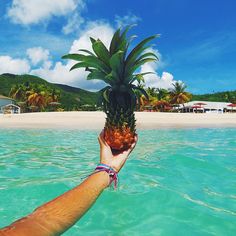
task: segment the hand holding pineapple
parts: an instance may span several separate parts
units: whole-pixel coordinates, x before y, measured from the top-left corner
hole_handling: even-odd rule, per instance
[[[132,151],[137,143],[138,137],[139,136],[135,135],[134,141],[129,149],[118,153],[116,154],[112,153],[111,147],[107,144],[104,138],[104,129],[100,134],[98,138],[98,139],[100,146],[100,163],[110,166],[112,168],[118,173],[125,163],[128,158],[129,155]]]

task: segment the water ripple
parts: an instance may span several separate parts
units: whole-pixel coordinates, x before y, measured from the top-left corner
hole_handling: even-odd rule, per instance
[[[65,234],[66,236],[91,234],[103,235],[171,235],[229,235],[236,230],[235,218],[236,212],[236,129],[194,129],[176,130],[168,129],[164,130],[139,131],[139,141],[135,150],[132,154],[123,170],[119,174],[120,180],[119,191],[107,189],[84,218]],[[0,137],[0,216],[1,220],[0,227],[5,225],[30,212],[36,207],[44,202],[49,200],[80,183],[84,177],[88,176],[97,164],[99,156],[99,146],[97,142],[97,136],[99,132],[92,131],[44,130],[6,130],[2,129]]]

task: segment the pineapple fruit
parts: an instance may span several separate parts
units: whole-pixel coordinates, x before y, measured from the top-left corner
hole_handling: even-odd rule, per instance
[[[114,152],[121,152],[130,148],[134,140],[136,132],[135,117],[134,112],[139,101],[139,98],[142,94],[148,98],[146,91],[135,84],[139,83],[144,80],[144,76],[152,72],[140,73],[137,72],[140,67],[146,63],[158,60],[157,56],[152,52],[147,52],[150,47],[146,45],[152,40],[154,39],[159,35],[154,35],[147,38],[142,41],[135,47],[131,51],[129,48],[134,36],[127,37],[127,34],[131,26],[127,26],[124,30],[118,29],[113,36],[109,48],[106,47],[100,39],[90,38],[92,45],[93,52],[85,49],[80,49],[78,54],[68,54],[62,57],[64,59],[71,59],[78,62],[72,66],[71,70],[82,68],[89,72],[87,79],[90,80],[95,79],[104,81],[107,85],[106,87],[101,90],[101,96],[103,109],[106,114],[106,121],[104,129],[104,138]]]

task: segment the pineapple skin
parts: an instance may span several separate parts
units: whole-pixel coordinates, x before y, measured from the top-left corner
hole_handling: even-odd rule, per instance
[[[135,125],[136,127],[136,122],[134,112],[130,110],[129,109],[125,111],[124,109],[116,107],[116,110],[112,107],[108,107],[108,109],[106,112],[107,116],[105,125],[104,130],[104,138],[107,143],[111,148],[112,150],[121,152],[129,149],[133,143],[135,139],[136,132]]]

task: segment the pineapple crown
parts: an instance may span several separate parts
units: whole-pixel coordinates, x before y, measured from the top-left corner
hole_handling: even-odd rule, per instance
[[[71,59],[77,61],[77,63],[71,67],[71,70],[82,68],[89,72],[86,80],[91,80],[95,79],[104,81],[109,86],[107,86],[101,90],[103,96],[103,102],[108,103],[112,102],[115,107],[117,103],[124,108],[128,106],[134,107],[138,98],[142,94],[148,98],[146,91],[141,87],[134,84],[135,80],[139,83],[144,80],[144,76],[153,72],[139,73],[135,72],[143,65],[148,62],[152,62],[158,60],[158,57],[152,52],[147,52],[150,47],[146,45],[152,40],[160,35],[153,35],[143,40],[138,44],[129,52],[129,48],[132,41],[136,36],[127,37],[127,33],[133,25],[129,25],[123,30],[120,28],[115,32],[112,38],[109,49],[104,44],[100,39],[95,39],[91,37],[90,38],[92,45],[93,52],[85,49],[78,50],[84,54],[68,54],[61,57],[64,59]]]

